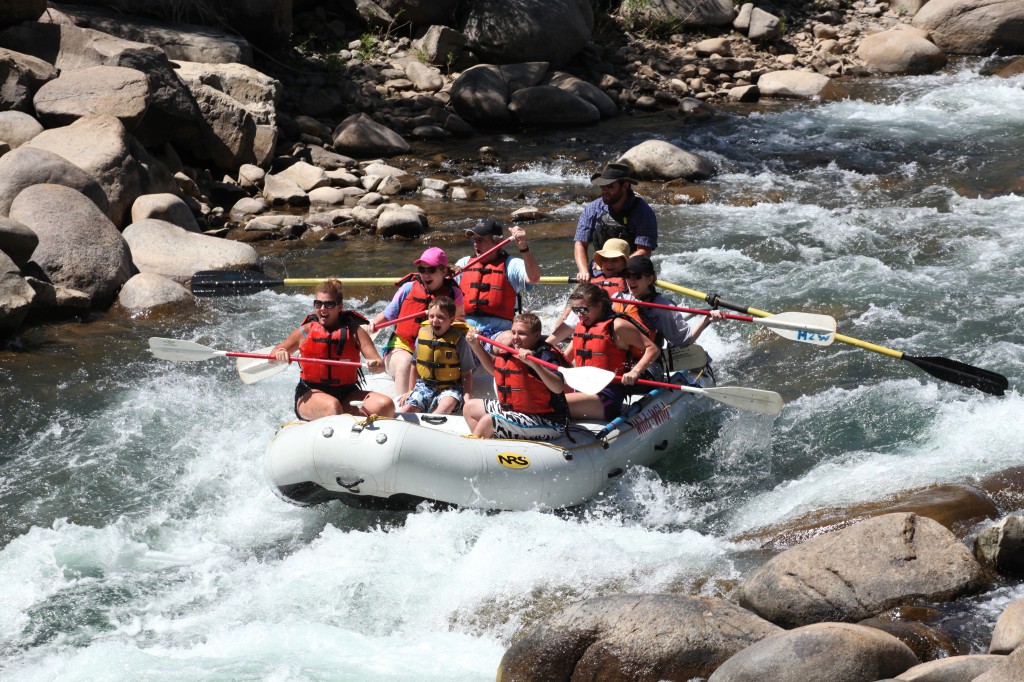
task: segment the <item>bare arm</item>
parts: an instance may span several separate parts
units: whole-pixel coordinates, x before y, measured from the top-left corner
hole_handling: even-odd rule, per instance
[[[291,356],[300,348],[304,335],[304,327],[300,327],[295,330],[282,342],[275,347],[270,353],[274,355],[277,362],[291,362]]]
[[[363,357],[367,359],[367,367],[371,373],[379,373],[384,371],[384,363],[368,332],[362,327],[358,327],[356,335],[358,346]]]
[[[476,329],[471,327],[467,332],[465,337],[470,347],[480,362],[482,368],[490,374],[494,375],[494,364],[492,355],[485,350],[482,346],[479,339],[479,335]]]
[[[586,283],[590,281],[591,273],[589,265],[588,247],[586,242],[575,241],[574,244],[574,257],[578,271],[577,278],[580,283]]]
[[[615,342],[618,348],[628,351],[632,347],[643,348],[644,352],[642,357],[630,371],[623,375],[622,384],[627,385],[634,384],[641,374],[657,360],[660,354],[660,350],[649,337],[643,334],[631,323],[623,319],[616,319],[614,326]]]
[[[649,247],[640,245],[635,245],[635,251],[631,255],[631,257],[638,256],[645,256],[649,257],[652,255],[652,251]]]

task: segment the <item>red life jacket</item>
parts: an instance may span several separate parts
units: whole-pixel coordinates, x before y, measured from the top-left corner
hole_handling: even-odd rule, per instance
[[[502,250],[498,255],[500,261],[492,265],[477,264],[461,271],[459,286],[467,296],[465,310],[467,315],[489,315],[509,320],[514,318],[517,301],[517,295],[507,275],[508,255]]]
[[[503,351],[494,356],[494,375],[498,400],[501,407],[504,411],[532,414],[549,414],[556,413],[560,416],[567,416],[568,407],[564,394],[552,392],[539,377],[534,370],[512,353]],[[534,350],[535,354],[546,360],[562,366],[570,366],[560,350],[546,343],[542,343]]]
[[[307,317],[303,324],[310,323],[309,331],[299,348],[300,357],[360,362],[360,351],[356,335],[359,325],[368,323],[368,319],[353,311],[343,311],[340,317],[341,326],[332,332],[327,330],[313,314]],[[302,380],[312,385],[331,386],[353,385],[358,383],[361,377],[360,367],[351,366],[337,366],[318,363],[300,363]]]
[[[455,290],[458,286],[454,281],[446,278],[437,291],[433,293],[428,292],[417,274],[412,273],[396,283],[400,285],[411,279],[412,287],[404,299],[401,306],[397,318],[421,312],[425,314],[398,324],[394,333],[411,349],[419,332],[421,323],[426,319],[426,311],[434,298],[444,295],[455,299]]]
[[[629,369],[631,365],[628,352],[617,347],[613,335],[613,323],[618,316],[614,314],[588,328],[581,321],[576,325],[572,338],[572,347],[576,366],[594,366],[613,371],[617,374],[621,374]]]
[[[593,276],[590,281],[591,283],[603,287],[610,297],[615,297],[624,293],[628,293],[628,287],[623,276],[618,276],[606,277],[602,275]]]

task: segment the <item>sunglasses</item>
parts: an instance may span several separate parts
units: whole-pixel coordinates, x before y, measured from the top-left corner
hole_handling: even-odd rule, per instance
[[[630,279],[639,280],[644,276],[639,273],[631,272],[627,272],[622,276],[626,279]]]
[[[336,308],[339,304],[335,301],[328,301],[314,300],[313,305],[314,309],[319,309],[322,307],[328,310]]]
[[[417,270],[421,274],[434,274],[440,269],[439,266],[418,266]]]
[[[572,312],[579,316],[587,314],[589,310],[589,306],[574,306],[570,308]]]

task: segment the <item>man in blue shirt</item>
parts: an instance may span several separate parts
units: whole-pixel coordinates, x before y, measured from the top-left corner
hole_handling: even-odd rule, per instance
[[[588,282],[592,275],[591,263],[589,259],[588,246],[593,243],[596,252],[601,249],[607,239],[618,238],[625,240],[630,245],[630,256],[649,256],[657,246],[657,221],[654,212],[644,199],[634,193],[631,186],[637,182],[630,177],[631,169],[627,163],[612,162],[606,165],[602,171],[593,175],[590,182],[600,188],[601,196],[584,207],[580,217],[575,235],[574,258],[578,269],[577,280],[582,283]]]

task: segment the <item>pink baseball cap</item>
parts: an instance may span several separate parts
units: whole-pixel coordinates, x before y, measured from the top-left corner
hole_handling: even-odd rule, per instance
[[[423,252],[420,258],[414,261],[414,265],[437,266],[448,267],[448,259],[443,249],[436,247],[430,247]]]

